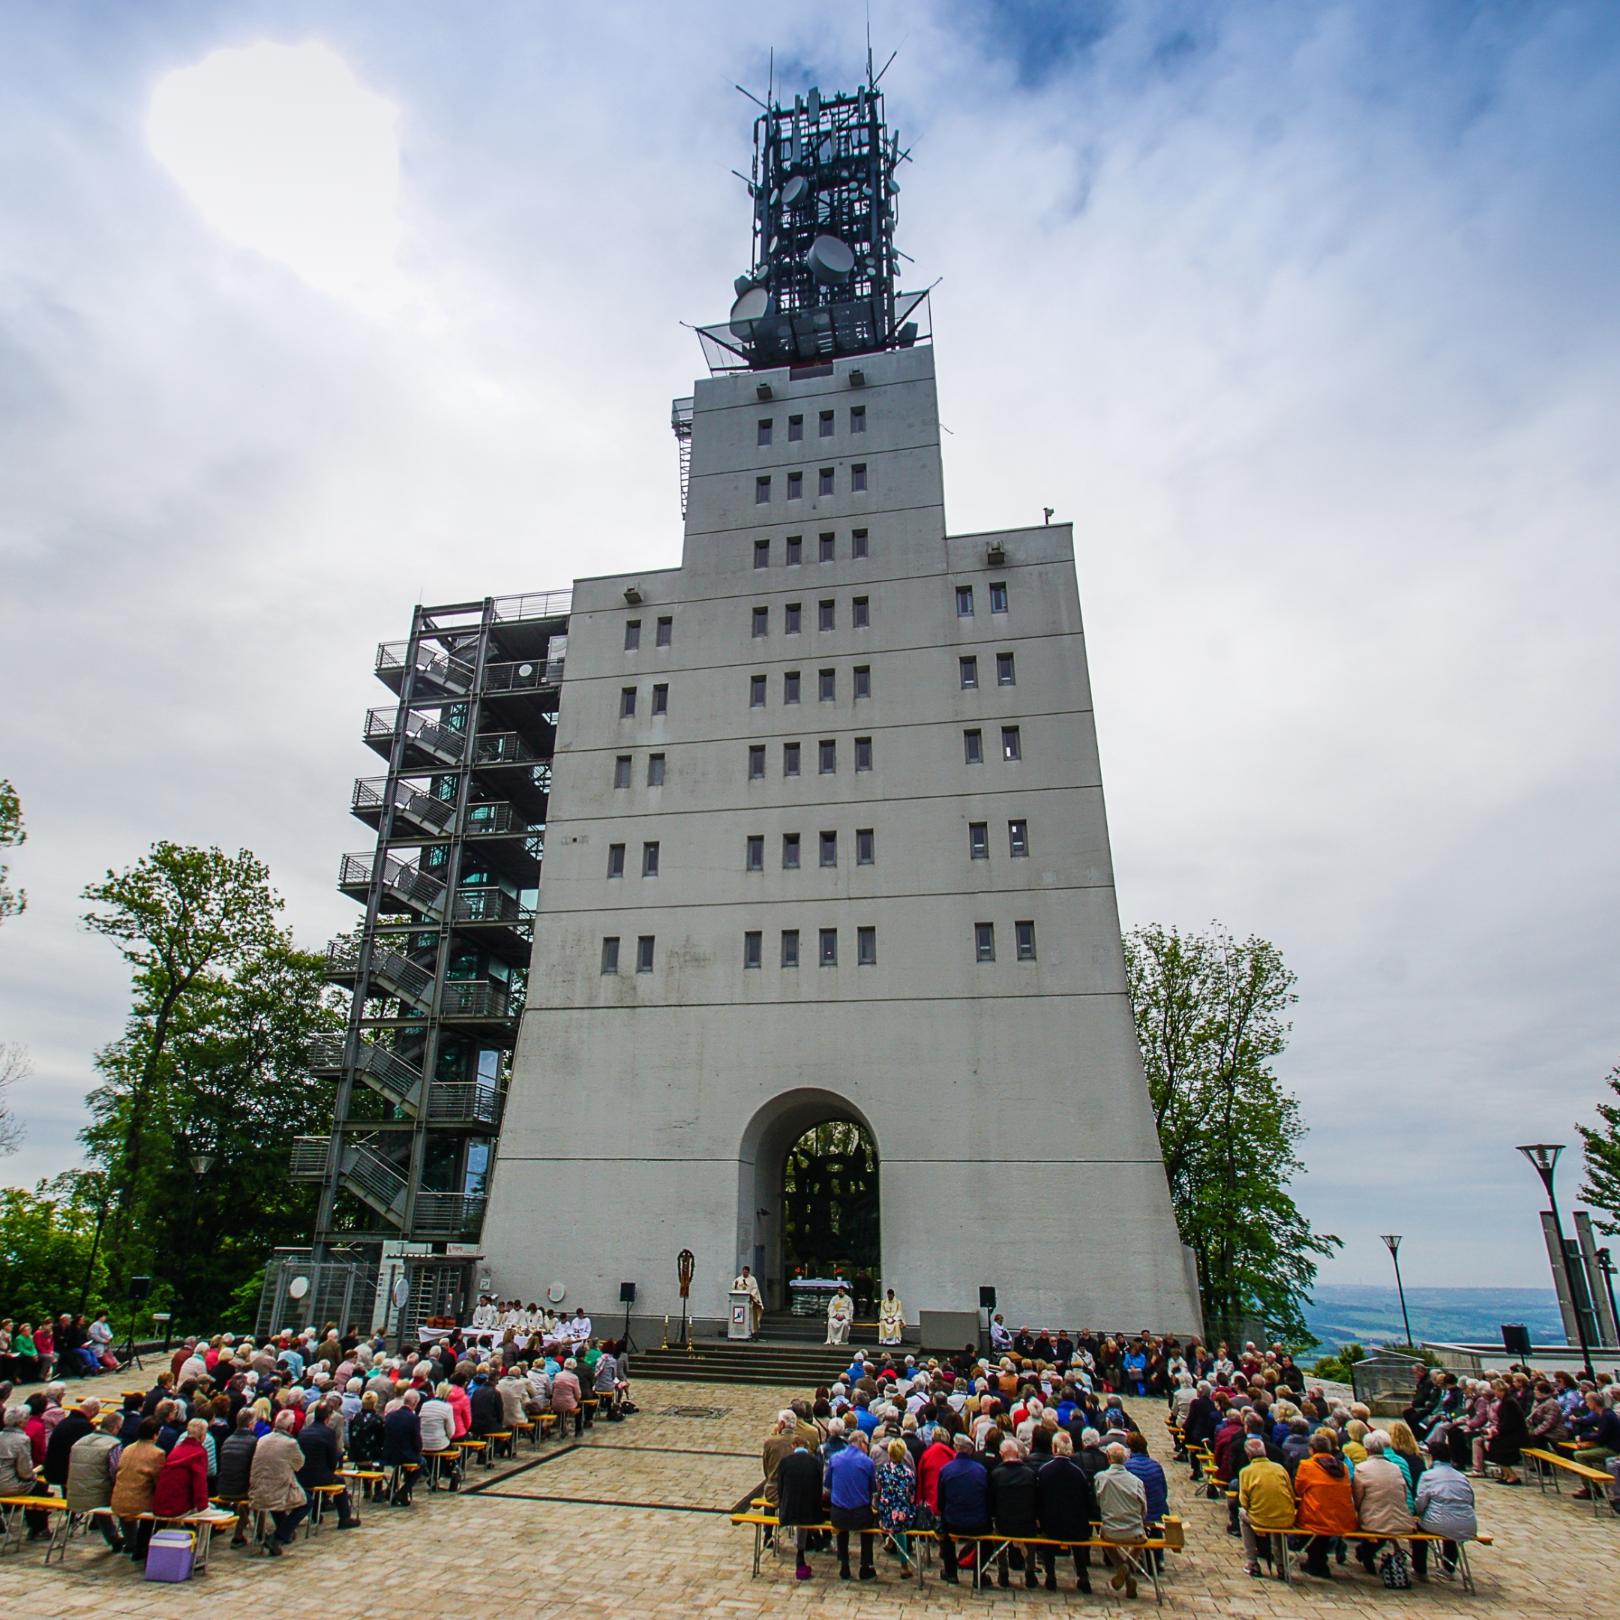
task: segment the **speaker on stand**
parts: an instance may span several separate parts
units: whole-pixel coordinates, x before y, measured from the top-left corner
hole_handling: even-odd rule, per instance
[[[119,1360],[126,1366],[133,1366],[144,1371],[143,1363],[135,1350],[134,1339],[135,1322],[138,1315],[138,1306],[150,1296],[152,1279],[148,1274],[130,1278],[128,1299],[130,1307],[129,1328],[128,1336],[118,1352]]]
[[[997,1294],[994,1285],[981,1285],[979,1289],[979,1309],[984,1318],[980,1333],[980,1347],[982,1352],[988,1352],[990,1348],[990,1316],[996,1310]]]
[[[636,1298],[637,1286],[634,1282],[620,1282],[620,1300],[625,1306],[624,1321],[620,1344],[621,1355],[626,1351],[636,1348],[630,1334],[630,1310]]]

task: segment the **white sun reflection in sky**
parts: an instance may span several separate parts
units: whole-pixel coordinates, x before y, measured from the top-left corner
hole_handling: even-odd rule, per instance
[[[292,45],[263,42],[215,51],[199,62],[167,73],[154,87],[146,133],[153,152],[208,223],[229,241],[279,262],[316,289],[374,314],[387,314],[402,303],[406,284],[395,259],[400,243],[398,107],[360,82],[339,54],[319,42]]]

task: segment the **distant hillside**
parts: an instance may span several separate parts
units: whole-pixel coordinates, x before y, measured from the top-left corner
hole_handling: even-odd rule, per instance
[[[1534,1343],[1563,1342],[1564,1335],[1554,1290],[1529,1288],[1409,1287],[1406,1292],[1412,1331],[1417,1340],[1499,1344],[1502,1323],[1524,1323]],[[1394,1286],[1320,1284],[1305,1317],[1321,1348],[1331,1349],[1352,1341],[1367,1345],[1404,1339],[1399,1299]]]

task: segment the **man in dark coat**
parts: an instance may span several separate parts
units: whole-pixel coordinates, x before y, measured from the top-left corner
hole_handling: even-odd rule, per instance
[[[952,1535],[984,1535],[991,1529],[988,1496],[988,1475],[983,1465],[973,1454],[973,1441],[968,1435],[958,1434],[952,1439],[956,1457],[940,1471],[938,1486],[939,1514],[939,1539],[943,1581],[959,1585],[958,1565]]]
[[[393,1496],[394,1506],[409,1507],[416,1474],[405,1469],[402,1465],[414,1463],[419,1471],[423,1464],[421,1429],[416,1409],[419,1402],[419,1395],[413,1390],[406,1393],[400,1408],[387,1414],[384,1421],[384,1441],[382,1462],[385,1468],[399,1468],[398,1487]]]
[[[1053,1457],[1037,1473],[1037,1515],[1041,1535],[1051,1540],[1077,1542],[1091,1539],[1093,1522],[1098,1518],[1097,1500],[1091,1473],[1074,1458],[1071,1437],[1061,1433],[1053,1438]],[[1073,1551],[1078,1591],[1090,1593],[1090,1547],[1078,1546]],[[1045,1572],[1046,1590],[1057,1590],[1054,1547],[1041,1548]],[[1105,1467],[1107,1460],[1097,1451]]]
[[[1021,1538],[1033,1538],[1038,1534],[1037,1511],[1037,1476],[1024,1460],[1017,1440],[1009,1439],[1003,1443],[999,1465],[989,1479],[988,1496],[994,1528],[998,1535]],[[1034,1547],[1022,1547],[1026,1587],[1037,1585]],[[997,1552],[998,1586],[1005,1588],[1010,1585],[1006,1547]]]
[[[317,1487],[344,1484],[337,1472],[341,1462],[341,1450],[330,1419],[340,1403],[334,1399],[321,1401],[314,1409],[312,1417],[297,1434],[296,1440],[304,1455],[304,1463],[298,1474],[299,1482],[312,1494]],[[337,1509],[340,1530],[358,1528],[361,1522],[354,1514],[349,1494],[347,1488],[331,1498]]]
[[[823,1469],[819,1457],[808,1449],[803,1432],[795,1432],[793,1450],[779,1460],[776,1475],[777,1501],[776,1506],[779,1525],[783,1530],[793,1527],[796,1553],[796,1579],[807,1580],[812,1574],[807,1555],[808,1532],[802,1526],[824,1523],[823,1494]]]
[[[506,1429],[504,1404],[498,1390],[492,1382],[484,1381],[472,1393],[470,1403],[470,1425],[472,1434],[477,1437],[483,1437]]]
[[[256,1432],[256,1418],[251,1410],[244,1408],[237,1416],[235,1429],[219,1449],[216,1495],[221,1501],[238,1504],[238,1515],[231,1546],[245,1545],[245,1530],[249,1515],[246,1504],[251,1492],[251,1466],[258,1439]]]
[[[84,1402],[79,1410],[69,1412],[57,1422],[50,1434],[45,1453],[43,1470],[45,1482],[65,1490],[68,1470],[68,1452],[76,1441],[94,1430],[99,1413],[99,1402],[91,1399]]]

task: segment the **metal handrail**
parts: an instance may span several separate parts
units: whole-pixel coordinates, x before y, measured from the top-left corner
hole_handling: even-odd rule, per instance
[[[421,747],[450,763],[459,763],[465,754],[467,734],[454,730],[413,711],[406,711],[403,722],[406,734]],[[368,709],[363,738],[368,743],[384,737],[392,738],[400,721],[400,711],[396,708]]]
[[[400,954],[392,951],[377,950],[372,953],[371,964],[372,981],[392,988],[424,1008],[432,1004],[433,976]]]
[[[504,1094],[498,1087],[484,1082],[436,1082],[427,1089],[427,1118],[431,1121],[468,1119],[491,1125],[499,1122],[503,1109]]]
[[[419,676],[426,676],[447,689],[464,693],[471,691],[475,671],[467,663],[440,649],[418,643],[415,659],[415,669]],[[410,646],[408,641],[383,642],[378,646],[375,671],[378,676],[405,670]]]
[[[460,923],[472,924],[485,923],[532,923],[536,908],[523,904],[513,896],[497,889],[487,888],[465,888],[458,891],[453,902],[453,921]]]
[[[308,1044],[308,1063],[312,1071],[317,1073],[341,1070],[344,1064],[346,1047],[346,1036],[340,1032],[322,1032],[311,1037]]]
[[[498,622],[542,619],[566,616],[571,608],[572,590],[568,588],[546,592],[521,594],[495,598],[493,602],[493,617]]]
[[[498,764],[539,763],[547,760],[548,756],[542,755],[523,737],[516,731],[479,733],[474,740],[474,761],[478,764]]]
[[[484,689],[488,692],[507,692],[537,690],[559,686],[563,678],[565,658],[557,657],[544,660],[515,661],[489,665],[485,670]]]
[[[464,825],[465,836],[470,838],[515,833],[526,835],[537,830],[544,823],[534,823],[517,811],[510,801],[493,801],[469,806]]]
[[[331,1138],[327,1136],[297,1136],[292,1139],[289,1160],[288,1174],[295,1179],[324,1179],[329,1161],[331,1145]]]
[[[396,856],[385,853],[382,858],[382,882],[385,889],[416,909],[430,915],[442,913],[447,885],[423,871],[419,867]],[[369,887],[376,869],[376,852],[345,854],[340,861],[339,888]]]
[[[400,1102],[406,1102],[417,1092],[422,1078],[422,1071],[399,1056],[390,1049],[371,1041],[361,1040],[357,1053],[356,1072],[365,1074],[377,1082],[381,1088]]]
[[[485,1203],[484,1196],[422,1190],[417,1194],[413,1219],[411,1223],[413,1233],[452,1236],[463,1234],[482,1220]]]
[[[438,831],[448,831],[455,820],[455,803],[434,797],[405,781],[385,778],[358,778],[355,783],[351,806],[354,811],[381,811],[391,803],[397,812],[411,817],[419,823]]]
[[[508,992],[505,986],[490,980],[452,980],[443,986],[442,1011],[444,1017],[491,1017],[501,1020],[508,1016]]]
[[[344,1150],[341,1173],[344,1179],[354,1185],[354,1189],[386,1211],[393,1211],[402,1201],[408,1185],[406,1178],[383,1154],[364,1144],[352,1144]]]

